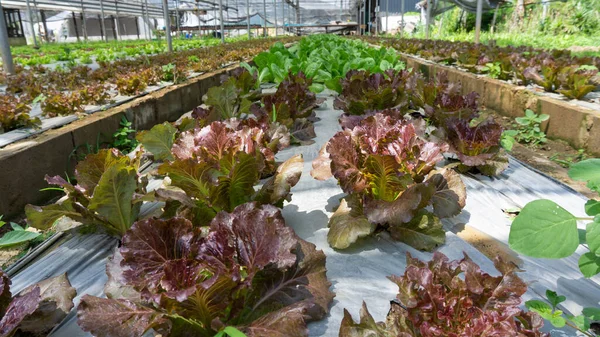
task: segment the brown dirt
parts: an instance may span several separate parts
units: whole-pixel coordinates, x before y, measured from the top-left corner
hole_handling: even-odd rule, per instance
[[[584,182],[576,181],[572,180],[568,175],[568,167],[565,167],[571,162],[576,162],[580,154],[579,151],[563,141],[550,139],[544,144],[536,147],[522,144],[515,144],[510,154],[519,160],[552,177],[560,181],[589,198],[593,198],[597,199],[598,195],[589,190]],[[512,118],[490,113],[493,117],[507,129],[514,129]],[[586,159],[594,156],[584,153]],[[560,160],[564,161],[561,166]]]

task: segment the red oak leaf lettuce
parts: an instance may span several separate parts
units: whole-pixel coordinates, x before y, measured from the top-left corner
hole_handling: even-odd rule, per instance
[[[515,268],[497,259],[493,262],[502,275],[492,276],[482,271],[466,254],[462,260],[450,261],[441,253],[435,252],[432,261],[426,263],[412,257],[407,252],[407,266],[403,276],[390,276],[390,280],[398,285],[399,291],[385,322],[376,323],[363,303],[359,324],[354,321],[346,309],[340,329],[339,337],[363,337],[370,336],[393,337],[423,337],[446,336],[453,337],[508,336],[546,337],[550,334],[539,332],[544,320],[535,313],[525,313],[520,307],[521,297],[527,290],[527,284],[516,275]]]
[[[375,111],[393,108],[399,109],[403,111],[408,108],[409,102],[409,98],[406,89],[406,85],[407,81],[410,76],[410,72],[406,71],[397,71],[390,69],[383,73],[376,73],[372,74],[367,71],[352,70],[348,71],[345,78],[341,80],[342,92],[334,101],[334,108],[342,110],[349,115],[361,115],[370,110]]]
[[[347,129],[336,134],[321,151],[319,158],[313,162],[312,177],[322,180],[332,176],[337,179],[343,191],[349,194],[343,204],[330,219],[328,238],[330,245],[339,249],[347,248],[359,238],[373,233],[378,225],[390,231],[392,237],[407,243],[415,248],[429,250],[444,242],[444,234],[439,218],[458,215],[465,204],[465,186],[455,172],[449,170],[433,171],[436,164],[443,159],[442,154],[447,148],[447,144],[439,144],[423,140],[418,134],[415,125],[409,121],[396,119],[378,113],[363,120],[351,130]],[[425,210],[427,206],[432,206],[433,214]]]
[[[459,169],[463,171],[467,171],[473,168],[486,175],[492,176],[500,173],[508,167],[508,160],[503,152],[501,151],[500,140],[503,130],[502,126],[491,119],[486,120],[474,125],[467,120],[461,119],[452,119],[447,122],[446,130],[451,152],[455,153],[461,162]]]
[[[42,281],[23,290],[13,298],[10,291],[11,280],[4,272],[0,270],[0,337],[8,337],[16,335],[46,335],[58,324],[64,319],[73,307],[72,301],[76,294],[76,290],[71,285],[65,274]]]
[[[312,244],[297,237],[291,228],[286,226],[279,210],[273,206],[248,203],[238,207],[231,213],[221,212],[212,222],[208,233],[199,232],[188,220],[180,218],[165,220],[148,220],[134,224],[124,237],[119,257],[115,254],[114,260],[122,259],[120,265],[127,272],[109,281],[114,284],[120,281],[124,287],[131,287],[140,293],[139,299],[115,298],[103,299],[87,295],[83,297],[78,308],[78,322],[82,329],[96,336],[141,336],[151,328],[164,336],[201,336],[211,337],[226,326],[233,326],[250,336],[308,336],[306,322],[323,319],[334,296],[329,290],[331,283],[326,279],[325,255]]]

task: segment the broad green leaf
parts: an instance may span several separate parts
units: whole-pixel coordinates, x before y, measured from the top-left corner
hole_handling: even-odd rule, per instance
[[[600,257],[591,252],[582,255],[579,260],[579,268],[583,275],[587,278],[597,275],[600,271]]]
[[[362,237],[368,236],[374,232],[375,226],[368,221],[361,211],[349,207],[347,203],[346,199],[342,199],[340,205],[336,211],[331,217],[329,223],[329,231],[327,236],[327,240],[331,247],[338,249],[345,249]]]
[[[238,94],[235,85],[232,81],[227,81],[222,85],[213,87],[208,90],[205,102],[207,105],[212,106],[215,110],[223,119],[227,119],[232,117],[236,117],[235,113],[235,109],[237,104]]]
[[[229,336],[232,337],[246,337],[246,335],[234,327],[228,326],[222,331],[225,333]]]
[[[585,316],[593,320],[597,320],[596,321],[600,320],[600,308],[594,308],[590,307],[588,308],[584,308],[583,311],[582,311]]]
[[[546,290],[546,296],[548,300],[555,309],[559,303],[560,304],[566,300],[566,297],[561,295],[559,295],[555,292],[550,290]]]
[[[528,256],[544,258],[553,258],[555,259],[567,257],[574,253],[578,246],[579,242],[576,217],[554,202],[549,200],[542,199],[530,202],[522,209],[520,214],[516,217],[511,226],[509,237],[509,244],[512,249],[520,253]]]
[[[273,63],[270,67],[272,76],[273,74],[273,79],[275,83],[280,83],[285,79],[286,75],[285,70],[281,69],[277,64]]]
[[[390,226],[390,235],[397,240],[405,243],[416,249],[430,251],[445,242],[445,232],[439,218],[433,214],[425,210],[419,210],[410,222],[403,224]]]
[[[600,214],[600,201],[595,200],[591,199],[592,200],[588,200],[585,205],[585,211],[587,215],[591,216],[595,216]]]
[[[324,83],[327,81],[332,79],[332,77],[331,73],[328,72],[321,69],[320,68],[317,72],[317,73],[313,78],[314,81],[320,83]]]
[[[591,322],[590,322],[589,318],[584,315],[573,316],[569,315],[568,317],[577,327],[583,331],[587,331],[591,328],[590,327]]]
[[[562,316],[562,311],[558,310],[553,312],[552,307],[547,303],[543,301],[539,300],[531,300],[524,303],[528,310],[538,313],[541,317],[549,321],[554,326],[558,328],[564,327],[566,323],[565,319]]]
[[[325,88],[326,87],[322,84],[318,83],[313,83],[309,88],[310,91],[314,93],[318,93],[322,92]]]
[[[115,149],[104,149],[95,154],[91,154],[86,156],[85,160],[81,161],[76,167],[75,173],[78,184],[86,190],[86,195],[92,195],[95,187],[97,186],[102,175],[111,167],[118,165],[127,165],[130,163],[130,159],[126,156],[119,155],[118,151]]]
[[[342,79],[339,77],[335,77],[331,79],[326,81],[325,84],[325,85],[328,89],[333,90],[339,93],[341,93],[342,89],[342,86],[340,80]]]
[[[587,181],[587,187],[592,190],[600,193],[600,158],[595,158],[593,159],[589,159],[573,164],[570,168],[568,172],[569,177],[575,180],[583,181]]]
[[[270,69],[267,67],[261,70],[258,77],[258,82],[261,83],[265,83],[271,80],[272,80],[272,75]]]
[[[122,235],[133,223],[137,217],[137,213],[132,204],[133,195],[137,187],[137,173],[135,169],[122,165],[115,165],[107,170],[103,175],[95,189],[94,194],[90,200],[89,209],[96,212],[110,223],[112,228],[108,228],[108,233]],[[137,206],[138,210],[140,205],[138,202]]]
[[[586,225],[586,242],[590,251],[596,255],[600,255],[600,223],[595,222],[591,222]]]
[[[51,228],[57,220],[65,216],[70,218],[76,221],[80,221],[80,214],[74,210],[71,203],[67,202],[60,204],[53,204],[46,206],[40,206],[26,205],[25,210],[28,224],[36,229],[45,230]]]
[[[393,67],[391,63],[384,59],[380,62],[379,66],[382,72],[384,72],[389,69]]]
[[[139,133],[136,138],[144,147],[148,151],[153,154],[155,159],[160,160],[174,160],[171,150],[177,130],[171,123],[165,121],[165,123],[156,125],[150,130]]]
[[[0,239],[0,248],[2,248],[30,241],[40,236],[42,234],[34,232],[22,230],[13,230],[3,235]]]
[[[16,223],[12,222],[10,224],[13,230],[18,231],[23,231],[26,229]]]

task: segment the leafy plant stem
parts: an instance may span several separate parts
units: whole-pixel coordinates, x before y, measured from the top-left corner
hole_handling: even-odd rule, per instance
[[[565,320],[566,325],[580,332],[585,335],[590,337],[594,337],[595,336],[591,334],[582,330],[579,328],[569,320]]]

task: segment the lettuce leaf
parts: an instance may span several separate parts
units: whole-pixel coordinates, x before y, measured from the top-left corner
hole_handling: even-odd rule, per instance
[[[131,226],[138,216],[143,199],[146,194],[147,179],[143,179],[138,175],[139,163],[139,158],[132,159],[123,155],[117,149],[104,149],[95,154],[90,154],[76,166],[75,175],[78,183],[74,186],[59,176],[53,177],[45,177],[48,183],[62,188],[66,195],[66,199],[59,203],[41,207],[30,205],[25,206],[25,212],[30,225],[39,229],[47,229],[52,227],[56,221],[64,217],[68,217],[81,225],[94,226],[111,235],[120,236]]]
[[[47,279],[24,289],[17,296],[12,297],[10,290],[11,281],[7,275],[0,269],[0,336],[5,337],[12,336],[16,333],[26,335],[46,335],[58,324],[64,319],[73,307],[73,299],[76,295],[76,290],[71,285],[66,274]]]
[[[208,233],[204,233],[182,218],[163,220],[150,219],[134,224],[124,237],[119,258],[115,252],[115,261],[121,259],[123,287],[132,287],[143,295],[137,300],[118,298],[102,299],[84,295],[78,308],[78,322],[82,329],[98,336],[141,336],[151,328],[165,336],[179,336],[188,335],[213,337],[224,326],[232,326],[250,336],[264,336],[265,332],[298,336],[308,336],[306,322],[322,319],[327,313],[334,294],[329,291],[331,284],[326,278],[325,255],[312,244],[297,237],[291,228],[286,226],[279,210],[273,206],[249,203],[238,206],[230,213],[221,212],[211,223]]]
[[[371,336],[374,332],[378,336],[386,337],[399,336],[405,337],[424,336],[480,336],[484,334],[503,336],[529,336],[542,337],[550,335],[540,331],[543,325],[543,318],[532,312],[524,313],[520,307],[521,297],[527,289],[527,284],[517,276],[515,268],[497,259],[493,262],[502,275],[492,276],[482,271],[466,254],[462,260],[451,261],[441,253],[435,252],[431,261],[426,263],[414,258],[407,252],[407,266],[403,276],[390,276],[390,280],[398,285],[399,291],[385,322],[376,323],[368,311],[364,302],[361,310],[359,323],[354,322],[350,314],[346,310],[340,329],[340,337]]]

